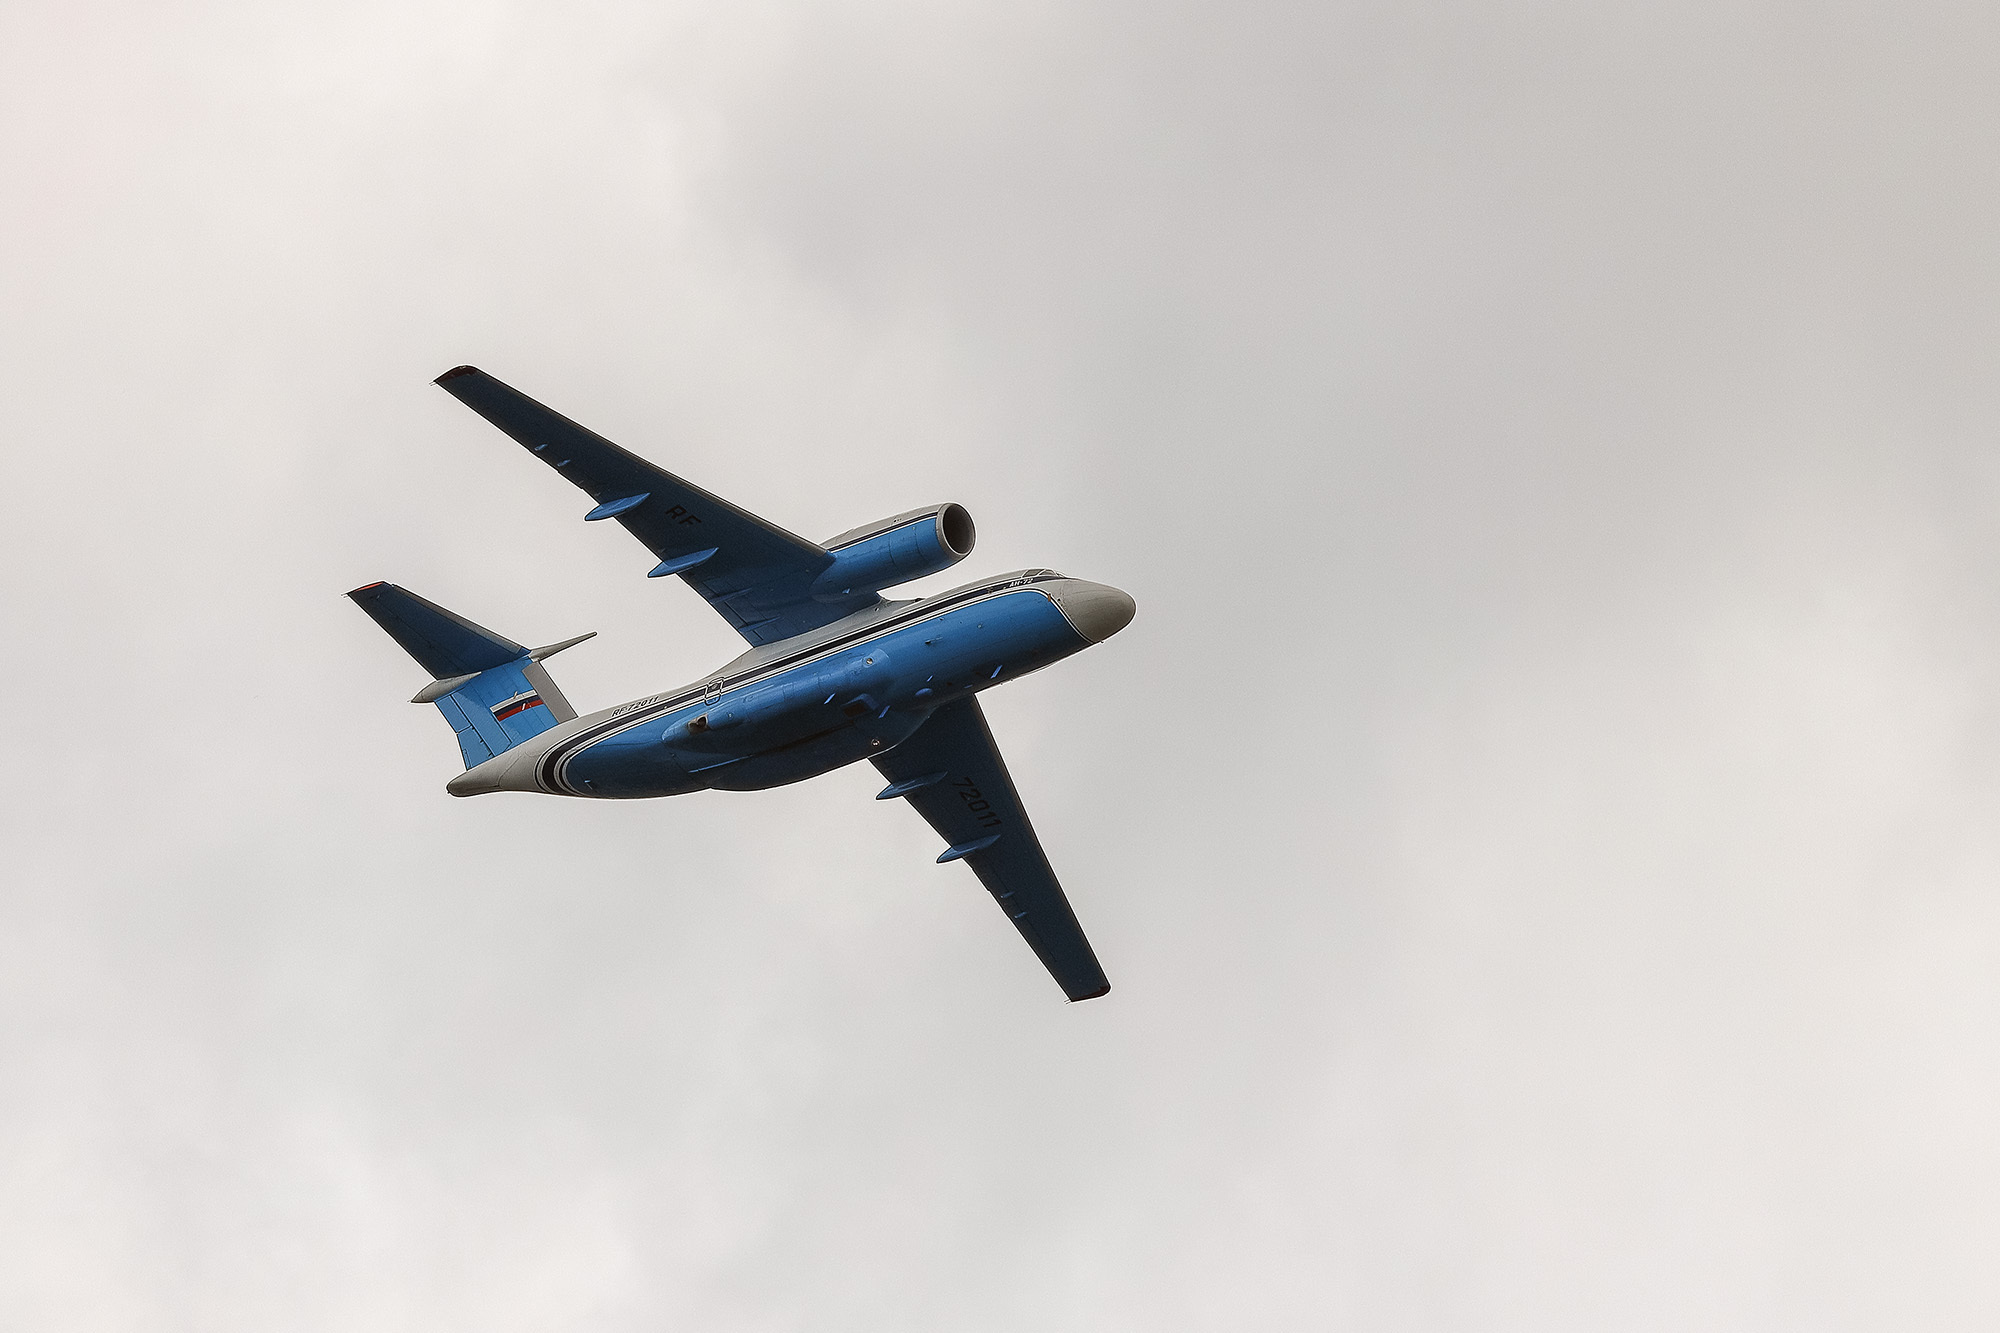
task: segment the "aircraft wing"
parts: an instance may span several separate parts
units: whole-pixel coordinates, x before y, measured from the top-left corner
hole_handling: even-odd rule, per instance
[[[1042,849],[975,697],[940,706],[912,736],[872,762],[891,782],[877,799],[904,796],[950,845],[938,861],[965,860],[1072,1001],[1104,996],[1111,988]]]
[[[592,497],[597,506],[585,519],[614,518],[651,550],[659,562],[648,577],[679,574],[752,645],[761,645],[824,625],[880,600],[874,592],[816,601],[809,590],[815,577],[833,561],[823,547],[784,530],[640,458],[476,368],[464,365],[444,373],[436,382]]]

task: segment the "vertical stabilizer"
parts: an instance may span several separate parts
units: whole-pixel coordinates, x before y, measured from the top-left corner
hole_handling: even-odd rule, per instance
[[[347,595],[435,678],[411,702],[433,703],[451,726],[468,770],[577,715],[539,660],[581,639],[533,651],[400,587],[382,581],[352,591]]]

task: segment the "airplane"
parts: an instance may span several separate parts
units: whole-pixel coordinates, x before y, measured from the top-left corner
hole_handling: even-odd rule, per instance
[[[411,701],[434,704],[456,734],[466,769],[445,786],[454,797],[516,791],[601,799],[658,798],[700,790],[760,790],[801,781],[866,758],[889,780],[876,799],[906,799],[948,844],[938,863],[965,862],[1073,1003],[1106,995],[1111,987],[1035,834],[978,702],[977,694],[1105,641],[1132,621],[1136,603],[1123,590],[1042,569],[1024,569],[911,600],[885,600],[882,591],[951,567],[973,551],[975,527],[965,508],[949,502],[896,515],[816,543],[802,539],[638,457],[473,366],[459,366],[434,381],[593,499],[584,521],[616,520],[658,560],[647,577],[679,576],[751,645],[736,659],[688,685],[579,717],[541,663],[596,632],[532,650],[392,583],[374,582],[346,594],[434,677]]]

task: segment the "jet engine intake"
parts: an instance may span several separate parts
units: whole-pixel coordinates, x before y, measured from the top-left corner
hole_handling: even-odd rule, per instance
[[[829,601],[856,594],[876,592],[949,568],[971,553],[977,536],[970,514],[960,505],[949,503],[903,514],[837,536],[825,544],[835,561],[812,584],[814,598]]]

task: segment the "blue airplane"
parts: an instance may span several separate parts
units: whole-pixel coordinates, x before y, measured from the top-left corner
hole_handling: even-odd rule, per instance
[[[965,861],[1072,1001],[1102,997],[1111,987],[1046,857],[980,709],[978,692],[1063,659],[1120,631],[1136,614],[1133,598],[1115,588],[1038,569],[1017,571],[914,600],[886,600],[880,591],[943,570],[971,553],[976,530],[966,509],[949,503],[897,515],[815,544],[765,521],[623,449],[472,366],[447,371],[436,382],[593,498],[585,521],[617,520],[658,560],[647,577],[680,576],[742,635],[750,649],[701,681],[579,717],[541,663],[593,634],[531,650],[391,583],[376,582],[347,594],[434,678],[411,702],[435,704],[455,732],[467,770],[446,784],[455,797],[511,790],[610,799],[668,796],[704,789],[758,790],[796,782],[866,758],[889,780],[876,799],[906,798],[948,844],[938,862]]]

